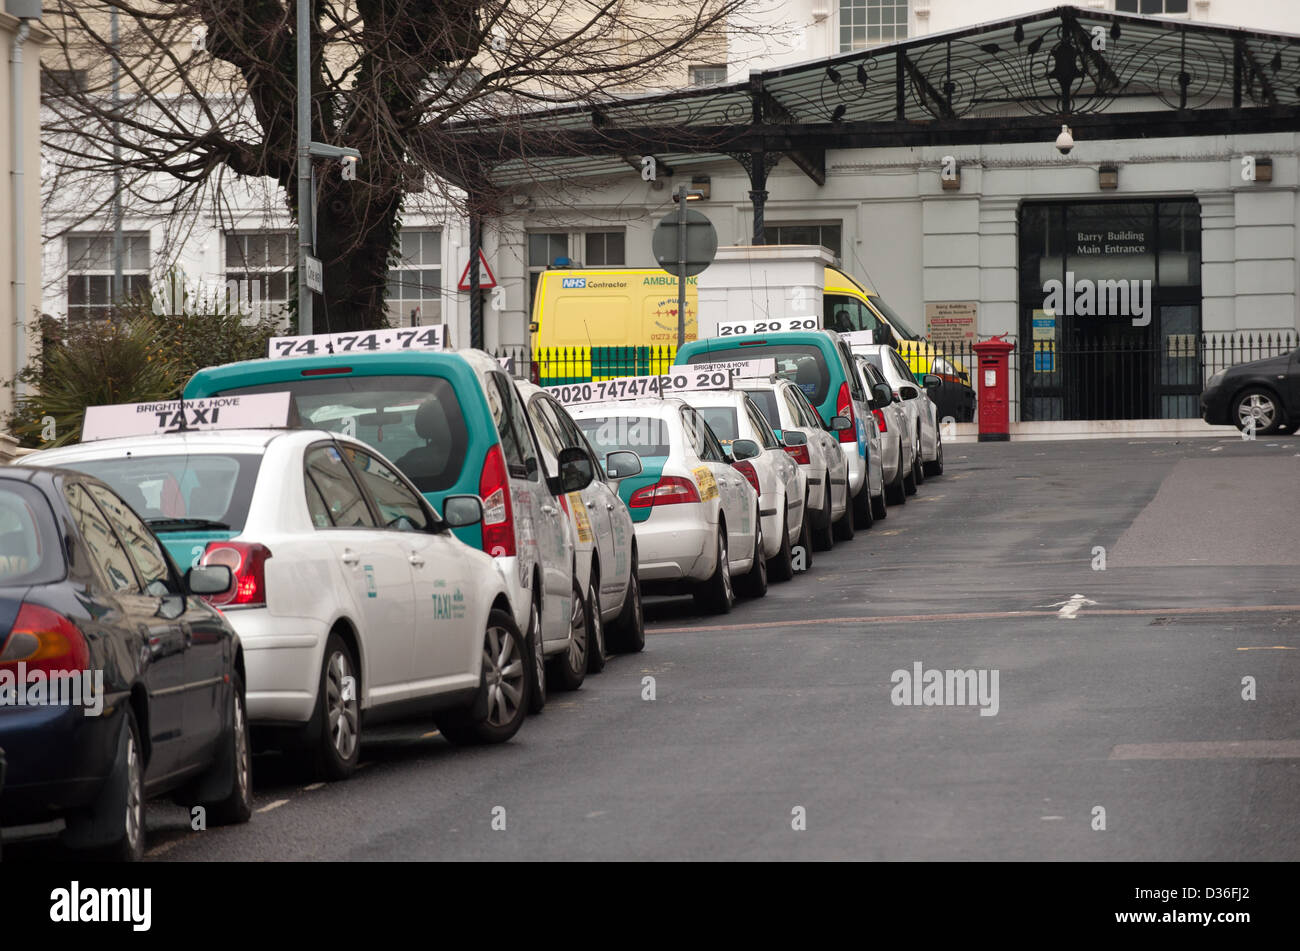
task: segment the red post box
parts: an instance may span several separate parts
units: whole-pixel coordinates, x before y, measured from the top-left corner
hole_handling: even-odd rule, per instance
[[[1009,356],[1015,346],[1000,335],[989,340],[973,344],[972,348],[978,356],[978,415],[979,441],[1009,441]]]

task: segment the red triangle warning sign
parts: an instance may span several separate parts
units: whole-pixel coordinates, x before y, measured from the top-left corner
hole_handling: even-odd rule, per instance
[[[480,270],[479,281],[480,289],[488,289],[496,287],[496,280],[481,249],[479,253]],[[466,265],[458,283],[458,290],[467,291],[471,290],[469,279],[469,260]]]

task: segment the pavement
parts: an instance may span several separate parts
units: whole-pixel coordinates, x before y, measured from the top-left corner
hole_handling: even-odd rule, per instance
[[[427,722],[384,726],[363,747],[363,770],[346,782],[319,785],[302,779],[272,754],[255,760],[256,813],[248,826],[191,831],[188,813],[164,801],[150,804],[149,858],[168,861],[561,859],[1156,860],[1295,860],[1300,857],[1300,595],[1295,568],[1300,551],[1300,438],[1213,438],[964,444],[947,448],[947,469],[875,527],[815,558],[809,571],[720,617],[698,617],[690,598],[648,601],[649,636],[643,654],[616,657],[577,692],[553,695],[546,709],[502,747],[453,750]],[[925,705],[928,671],[940,671],[940,696],[959,700],[945,671],[976,671],[986,689],[957,705]],[[58,856],[50,843],[5,843],[6,858]]]

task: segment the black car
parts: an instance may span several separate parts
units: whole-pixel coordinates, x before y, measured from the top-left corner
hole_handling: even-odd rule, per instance
[[[0,798],[0,828],[39,824],[62,818],[64,845],[115,859],[138,860],[144,855],[144,800],[167,792],[186,806],[202,806],[205,824],[245,822],[251,815],[251,759],[244,703],[243,658],[238,638],[224,616],[199,596],[227,591],[233,580],[226,567],[195,567],[182,576],[155,536],[119,496],[96,478],[60,468],[0,467],[0,748],[4,748],[7,772]]]
[[[1253,419],[1253,431],[1258,435],[1270,435],[1282,429],[1300,424],[1300,348],[1291,352],[1234,366],[1213,375],[1204,388],[1200,400],[1202,418],[1209,424],[1233,424],[1243,431]]]

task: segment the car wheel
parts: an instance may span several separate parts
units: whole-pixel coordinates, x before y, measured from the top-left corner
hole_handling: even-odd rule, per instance
[[[718,538],[717,563],[713,575],[705,581],[698,584],[694,592],[694,597],[698,606],[714,614],[728,614],[736,602],[732,584],[725,531],[725,527],[719,530]]]
[[[645,642],[644,619],[638,573],[638,564],[634,553],[632,560],[629,587],[621,613],[609,630],[608,641],[611,650],[624,653],[635,653],[643,650]]]
[[[1277,432],[1284,422],[1282,413],[1276,396],[1270,391],[1260,388],[1250,388],[1239,395],[1234,403],[1233,418],[1238,429],[1244,431],[1253,419],[1254,434],[1262,436],[1272,435]]]
[[[434,718],[440,731],[448,741],[456,745],[499,743],[508,740],[517,733],[525,717],[532,673],[526,641],[509,612],[497,609],[490,612],[484,636],[480,693],[473,708],[441,712]]]
[[[587,674],[601,673],[606,663],[606,644],[602,608],[599,593],[599,578],[594,570],[589,579],[588,604],[589,630],[587,648]]]
[[[943,471],[943,445],[941,435],[937,435],[936,458],[930,462],[924,463],[925,474],[930,477],[942,475]]]
[[[894,505],[906,504],[907,499],[906,482],[906,477],[904,473],[904,462],[903,449],[900,438],[899,445],[899,463],[895,477],[886,488],[886,497],[889,504]]]
[[[854,509],[853,502],[850,497],[846,502],[845,510],[841,517],[835,524],[834,528],[835,540],[840,541],[845,541],[853,539],[855,534],[854,521]]]
[[[739,587],[742,594],[752,598],[764,597],[767,592],[768,586],[768,574],[767,563],[763,553],[763,539],[761,521],[756,512],[756,529],[754,543],[754,557],[752,567],[740,582]]]
[[[913,464],[913,475],[914,481],[917,486],[924,484],[925,478],[925,470],[921,437],[918,432],[914,455]]]
[[[100,828],[111,828],[112,834],[107,844],[93,849],[77,850],[79,854],[110,862],[137,862],[144,858],[145,834],[144,757],[140,734],[134,712],[128,705],[124,709],[124,723],[118,742],[117,759],[101,793],[85,815],[69,818],[69,827],[66,834],[78,834]]]
[[[526,638],[530,659],[530,671],[532,682],[528,700],[529,712],[535,714],[543,710],[547,700],[548,690],[543,640],[543,635],[540,629],[541,612],[535,597],[531,605],[528,631]]]
[[[813,536],[813,547],[820,551],[828,551],[833,548],[835,537],[834,525],[832,521],[832,495],[829,483],[829,469],[826,484],[824,488],[824,499],[822,513]]]
[[[586,675],[591,629],[590,611],[576,576],[573,583],[571,618],[571,633],[568,646],[563,652],[551,660],[547,679],[554,678],[558,689],[566,691],[577,690],[582,684]]]
[[[798,545],[802,552],[802,566],[799,570],[806,571],[811,568],[813,561],[813,535],[811,525],[811,520],[808,516],[809,510],[805,501]]]
[[[790,581],[793,577],[793,570],[791,546],[789,539],[788,524],[788,508],[783,517],[781,528],[781,544],[777,554],[773,557],[768,567],[769,572],[774,580],[781,582]]]
[[[854,517],[855,529],[860,530],[866,530],[872,527],[874,520],[869,491],[869,484],[865,482],[861,491],[853,500],[852,507]]]
[[[331,781],[345,779],[356,770],[359,757],[361,728],[359,706],[360,685],[355,660],[349,648],[337,633],[331,633],[327,640],[318,687],[317,705],[311,730],[314,734],[314,771],[318,777]]]
[[[252,810],[252,792],[251,779],[252,765],[251,746],[246,711],[244,685],[240,676],[236,673],[232,677],[233,694],[230,738],[223,746],[221,757],[214,765],[214,771],[231,777],[231,790],[228,796],[220,801],[203,803],[208,819],[215,825],[239,824],[250,821]]]
[[[887,486],[882,486],[882,491],[880,495],[874,496],[871,500],[872,512],[876,520],[881,520],[887,518],[888,512]]]

